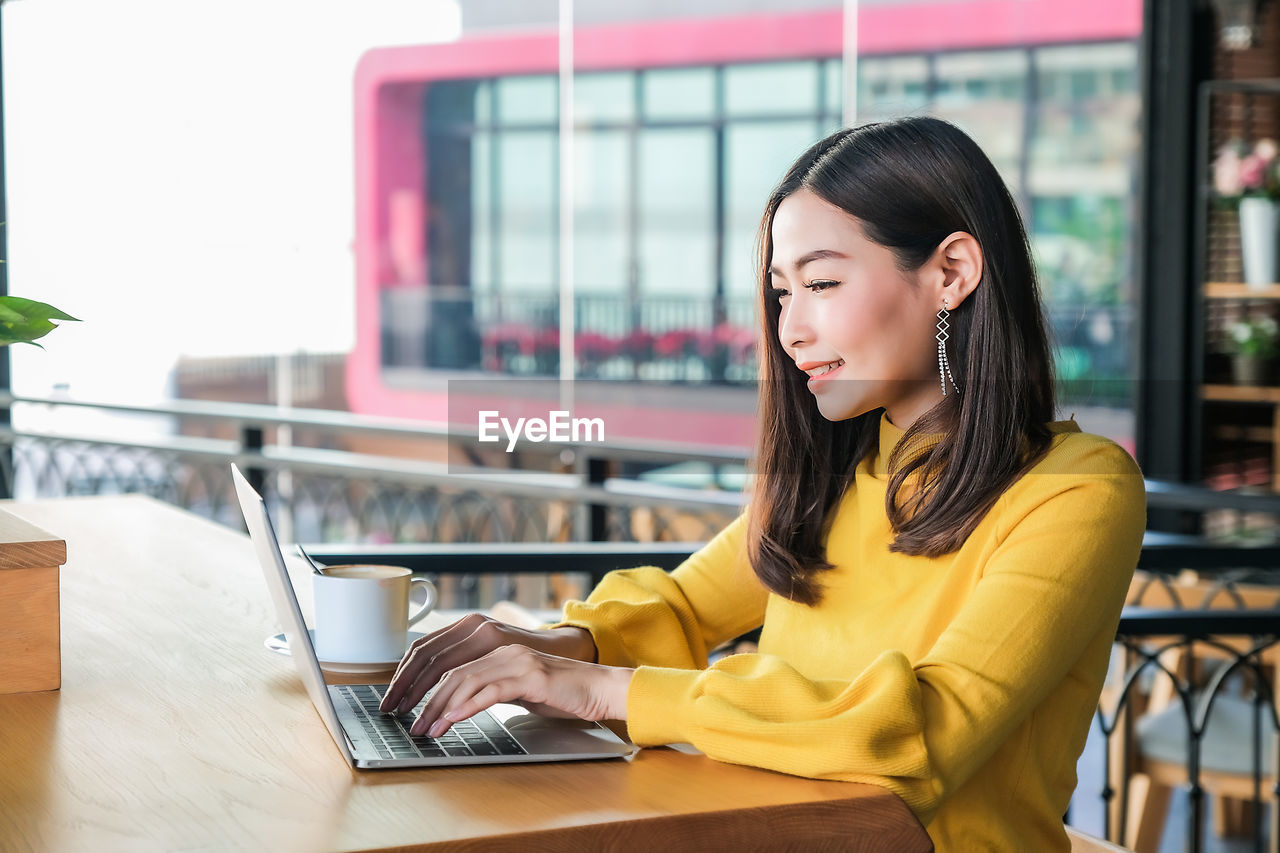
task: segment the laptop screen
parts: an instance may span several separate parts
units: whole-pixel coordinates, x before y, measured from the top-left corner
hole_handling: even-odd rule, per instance
[[[291,655],[314,706],[348,761],[353,760],[350,748],[340,726],[324,680],[321,668],[290,580],[287,568],[263,500],[236,466],[232,464],[233,479],[243,515],[290,649]]]

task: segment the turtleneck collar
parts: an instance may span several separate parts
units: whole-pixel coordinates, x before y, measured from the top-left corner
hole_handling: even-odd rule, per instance
[[[906,431],[890,422],[886,412],[882,411],[880,416],[878,453],[873,461],[872,472],[877,478],[888,479],[888,462],[892,452],[904,435]],[[937,443],[940,438],[941,434],[932,434],[921,437],[921,448]]]
[[[890,422],[885,411],[882,411],[880,416],[878,452],[871,465],[871,474],[880,479],[888,479],[888,462],[891,454],[904,435],[906,431]],[[1053,434],[1079,432],[1080,428],[1072,415],[1071,419],[1049,423],[1049,429]],[[919,436],[915,440],[917,444],[916,452],[925,450],[938,442],[942,438],[942,433],[932,433]]]

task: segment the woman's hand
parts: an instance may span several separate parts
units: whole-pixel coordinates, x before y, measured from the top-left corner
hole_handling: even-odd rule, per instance
[[[596,648],[589,632],[583,629],[569,626],[547,630],[528,630],[515,627],[476,612],[415,641],[402,660],[380,705],[383,712],[405,713],[415,707],[425,694],[451,670],[477,660],[502,647],[517,645],[561,658],[591,662],[595,660]]]
[[[578,661],[535,650],[523,645],[507,645],[447,672],[410,728],[410,734],[439,737],[455,722],[466,719],[497,703],[514,702],[536,712],[551,716],[566,716],[589,720],[625,719],[627,693],[634,670]]]

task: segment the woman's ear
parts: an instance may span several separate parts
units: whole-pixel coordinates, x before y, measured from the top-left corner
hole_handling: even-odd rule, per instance
[[[984,256],[976,238],[966,232],[954,232],[946,237],[939,245],[931,261],[941,275],[937,277],[937,301],[940,308],[944,303],[952,311],[963,302],[981,281],[984,268]]]

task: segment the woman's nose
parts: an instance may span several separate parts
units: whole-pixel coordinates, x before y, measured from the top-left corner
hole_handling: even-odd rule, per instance
[[[785,350],[791,350],[808,343],[812,342],[813,331],[803,297],[797,300],[795,296],[789,296],[784,304],[779,321],[779,334],[780,342]]]

